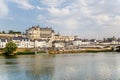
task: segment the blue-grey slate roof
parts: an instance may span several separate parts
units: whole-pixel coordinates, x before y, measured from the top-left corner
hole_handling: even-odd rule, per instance
[[[29,38],[17,37],[13,37],[12,41],[13,40],[20,40],[20,41],[24,40],[25,42],[25,40],[29,41]]]
[[[6,42],[7,39],[1,39],[0,38],[1,42]]]

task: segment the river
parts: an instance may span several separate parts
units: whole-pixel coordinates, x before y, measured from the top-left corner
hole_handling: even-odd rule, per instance
[[[48,55],[21,55],[8,57],[0,56],[0,80],[120,80],[120,53],[106,52],[108,53],[91,53],[73,54],[66,54]]]

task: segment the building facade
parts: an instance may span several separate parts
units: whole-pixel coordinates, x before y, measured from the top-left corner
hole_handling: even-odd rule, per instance
[[[65,36],[57,35],[53,35],[52,38],[53,41],[73,41],[75,38],[75,36]]]
[[[0,48],[4,48],[6,45],[8,41],[8,39],[4,38],[6,39],[0,39]]]
[[[17,48],[34,48],[34,41],[30,40],[29,38],[17,37],[13,37],[12,41],[19,47]]]
[[[54,33],[54,30],[51,28],[46,27],[46,28],[39,27],[39,25],[37,26],[33,26],[27,30],[26,31],[26,36],[30,39],[34,40],[39,39],[50,39],[52,37],[52,33]]]

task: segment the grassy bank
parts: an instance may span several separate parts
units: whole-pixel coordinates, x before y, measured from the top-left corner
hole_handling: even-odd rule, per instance
[[[49,54],[58,54],[71,53],[92,53],[105,52],[112,52],[112,50],[110,49],[89,49],[87,50],[69,50],[57,51],[53,50],[49,51]]]
[[[30,49],[26,48],[19,48],[12,54],[10,55],[28,55],[35,54],[36,52],[35,53],[36,50],[33,48],[28,48]],[[4,49],[0,49],[0,55],[4,55],[5,53],[4,54]],[[47,52],[44,51],[38,51],[37,50],[37,54],[42,54]]]
[[[17,52],[14,54],[19,55],[25,55],[38,54],[42,54],[47,52],[43,51],[37,51],[39,52],[31,51],[25,51],[21,52]]]
[[[35,52],[18,52],[14,54],[18,55],[28,55],[35,54]]]
[[[48,53],[51,54],[64,54],[69,53],[67,54],[72,53],[92,53],[105,52],[113,52],[112,49],[108,49],[104,48],[106,49],[88,49],[74,50],[58,50],[60,51],[54,50],[49,50]],[[36,54],[35,50],[33,49],[19,49],[13,54],[18,55],[29,55]],[[38,51],[37,54],[46,54],[46,52],[44,51]],[[1,55],[4,53],[1,49]]]

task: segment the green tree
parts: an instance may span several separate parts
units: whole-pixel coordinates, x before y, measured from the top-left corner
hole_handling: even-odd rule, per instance
[[[13,30],[9,30],[8,34],[9,33],[10,34],[14,34],[14,31]]]
[[[5,34],[5,31],[2,31],[3,34]]]
[[[12,42],[8,42],[5,47],[4,50],[4,51],[6,55],[10,55],[13,54],[14,50],[15,52],[17,48],[17,46],[14,42],[10,41]]]
[[[9,30],[8,34],[22,34],[20,33],[22,32],[18,31]]]

